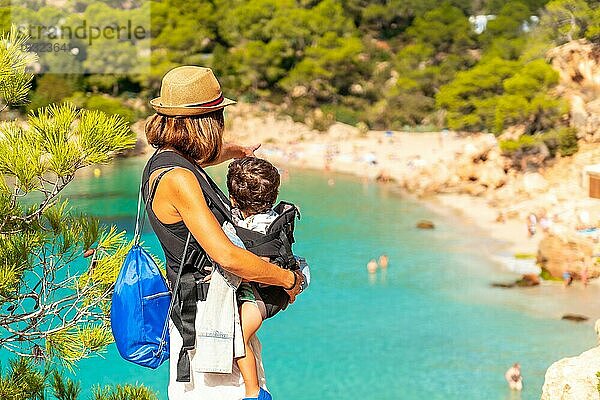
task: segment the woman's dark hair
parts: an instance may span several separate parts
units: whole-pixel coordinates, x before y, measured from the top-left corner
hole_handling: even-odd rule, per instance
[[[145,129],[147,139],[149,144],[156,148],[171,147],[201,164],[217,161],[222,148],[222,137],[224,126],[223,109],[212,112],[196,116],[178,117],[155,114],[147,121]]]
[[[227,184],[229,195],[235,203],[235,206],[240,209],[243,213],[252,215],[266,212],[272,208],[277,198],[280,182],[280,176],[277,168],[267,161],[263,159],[252,157],[245,157],[245,158],[234,160],[229,166],[227,177]]]

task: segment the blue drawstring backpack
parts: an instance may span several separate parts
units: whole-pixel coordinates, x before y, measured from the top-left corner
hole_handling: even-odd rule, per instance
[[[145,367],[154,369],[158,367],[169,358],[169,340],[168,325],[174,302],[164,277],[153,259],[141,246],[139,242],[145,216],[145,206],[142,215],[140,227],[140,215],[142,196],[140,187],[133,247],[129,251],[122,266],[115,284],[110,314],[111,327],[116,346],[120,354],[124,359]],[[182,258],[184,260],[190,240],[189,233]],[[179,268],[175,289],[179,285],[180,273],[183,268]],[[160,175],[155,181],[151,197],[153,197]]]

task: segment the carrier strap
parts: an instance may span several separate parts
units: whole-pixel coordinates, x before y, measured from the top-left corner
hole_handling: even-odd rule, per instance
[[[161,179],[165,174],[174,168],[168,168],[168,169],[161,171],[155,179],[150,193],[146,204],[143,208],[141,205],[142,204],[143,178],[141,179],[138,198],[136,221],[134,236],[134,241],[135,245],[139,245],[140,240],[143,229],[147,211],[147,207],[148,205],[152,206],[152,201],[155,195],[157,190],[158,184]]]
[[[185,274],[181,276],[179,289],[177,293],[178,300],[177,311],[171,315],[174,324],[182,336],[183,342],[179,355],[177,365],[177,382],[190,382],[190,372],[191,366],[189,352],[195,348],[195,320],[197,309],[197,290],[195,280],[193,274]]]

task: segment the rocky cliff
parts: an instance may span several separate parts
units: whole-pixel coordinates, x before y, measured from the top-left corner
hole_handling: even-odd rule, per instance
[[[600,396],[598,386],[600,384],[597,374],[600,370],[600,346],[587,351],[576,357],[565,358],[554,363],[547,371],[545,375],[545,381],[543,386],[541,400],[600,400]],[[600,319],[595,324],[596,333],[600,335]]]
[[[581,138],[589,142],[600,142],[600,45],[583,40],[573,41],[551,50],[548,54],[553,66],[560,73],[560,83],[557,89],[559,95],[569,100],[571,108],[571,125],[577,128]]]

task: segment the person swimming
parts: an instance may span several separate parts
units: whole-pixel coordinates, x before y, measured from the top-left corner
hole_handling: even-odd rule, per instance
[[[371,274],[377,273],[376,272],[378,268],[378,265],[375,259],[371,259],[367,264],[367,271]]]
[[[505,378],[507,382],[510,389],[512,390],[521,391],[523,387],[521,372],[519,363],[515,363],[514,365],[507,370],[505,374]]]
[[[387,255],[386,254],[382,254],[379,258],[378,263],[380,268],[384,269],[388,267],[389,260]]]

